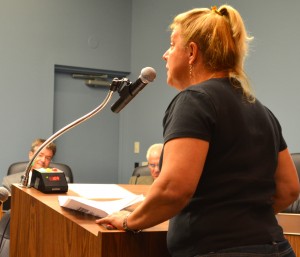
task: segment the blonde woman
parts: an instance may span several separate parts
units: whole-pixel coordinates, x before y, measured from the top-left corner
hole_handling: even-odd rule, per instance
[[[137,231],[170,219],[167,242],[170,254],[175,257],[240,257],[256,257],[275,256],[294,257],[295,255],[276,220],[275,214],[289,206],[299,195],[299,182],[296,170],[284,139],[279,122],[273,114],[257,99],[252,91],[243,67],[244,60],[247,54],[248,44],[251,39],[247,34],[243,21],[238,11],[228,5],[218,7],[194,9],[176,16],[170,27],[172,31],[170,47],[162,57],[166,61],[167,83],[180,91],[167,108],[163,122],[164,128],[164,146],[161,173],[152,185],[144,202],[130,214],[121,212],[96,221],[98,224],[110,223],[117,228],[129,231]]]

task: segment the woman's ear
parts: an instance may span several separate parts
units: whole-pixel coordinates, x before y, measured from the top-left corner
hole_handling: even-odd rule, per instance
[[[188,46],[189,56],[189,64],[193,64],[196,60],[198,55],[198,47],[196,43],[194,42],[190,42]]]

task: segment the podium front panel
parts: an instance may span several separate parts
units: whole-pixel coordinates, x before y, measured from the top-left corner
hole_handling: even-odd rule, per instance
[[[145,230],[138,234],[134,234],[118,230],[108,230],[101,226],[95,223],[95,217],[85,214],[60,207],[58,201],[58,194],[44,194],[33,188],[23,188],[16,184],[13,184],[12,190],[11,228],[10,253],[11,257],[71,257],[148,257],[154,256],[157,257],[165,257],[170,256],[167,250],[166,244],[167,222],[161,224]],[[146,192],[148,187],[144,185],[121,185],[134,193],[139,193]],[[74,193],[69,191],[64,195],[74,195]]]

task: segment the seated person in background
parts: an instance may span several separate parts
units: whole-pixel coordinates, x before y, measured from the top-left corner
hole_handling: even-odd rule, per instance
[[[31,169],[48,168],[52,159],[54,156],[56,152],[56,145],[53,143],[51,143],[45,147],[38,155],[32,165]],[[10,191],[11,191],[11,185],[14,183],[18,183],[21,181],[21,177],[25,174],[25,169],[24,172],[17,173],[15,174],[9,175],[3,178],[2,185]],[[36,152],[39,148],[46,140],[44,139],[38,139],[34,140],[31,146],[31,148],[29,152],[29,160],[32,160],[33,157]]]
[[[160,173],[160,169],[159,165],[161,153],[162,153],[163,145],[164,144],[159,143],[158,144],[154,144],[149,147],[146,156],[146,158],[148,162],[148,166],[150,170],[152,178],[154,180],[158,177]]]
[[[149,176],[142,173],[141,176],[138,171],[138,175],[134,175],[130,178],[129,183],[130,184],[152,184],[155,179],[159,176],[160,171],[159,164],[161,153],[162,153],[163,145],[162,143],[158,143],[150,146],[147,151],[146,156],[146,157],[148,164],[147,166],[142,166],[135,168],[138,169],[143,169],[148,168],[150,172]]]

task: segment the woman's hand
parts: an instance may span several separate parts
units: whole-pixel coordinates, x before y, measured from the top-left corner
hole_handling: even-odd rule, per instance
[[[128,211],[119,211],[107,216],[104,218],[97,219],[96,222],[97,224],[102,225],[108,229],[114,229],[123,230],[123,222],[125,218],[130,212]]]

